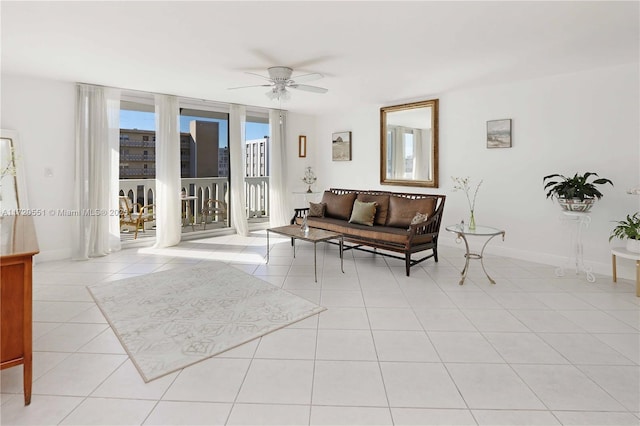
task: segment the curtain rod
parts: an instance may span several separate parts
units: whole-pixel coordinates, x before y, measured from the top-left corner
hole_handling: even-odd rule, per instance
[[[208,102],[221,105],[235,105],[248,107],[253,108],[267,109],[271,109],[283,112],[287,112],[289,111],[281,108],[267,108],[254,105],[248,105],[230,102],[223,102],[191,97],[172,94],[151,92],[137,89],[133,89],[117,87],[103,85],[90,83],[80,82],[76,82],[76,84],[100,87],[142,93],[146,94],[155,95],[173,96],[187,100],[203,102]]]

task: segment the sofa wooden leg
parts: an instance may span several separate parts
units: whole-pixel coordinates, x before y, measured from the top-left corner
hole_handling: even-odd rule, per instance
[[[411,259],[411,255],[406,253],[405,258],[406,276],[409,277],[410,275]]]
[[[434,256],[434,260],[437,264],[438,260],[438,255],[437,248],[435,248],[433,250]]]

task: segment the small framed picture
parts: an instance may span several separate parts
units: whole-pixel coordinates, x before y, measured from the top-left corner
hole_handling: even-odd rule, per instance
[[[495,120],[487,121],[487,148],[509,148],[512,146],[511,119],[502,119],[500,120]]]
[[[307,139],[305,135],[299,135],[299,141],[298,148],[299,150],[298,155],[301,159],[302,158],[306,157],[307,147]]]
[[[351,148],[351,131],[345,132],[339,132],[333,133],[332,138],[332,161],[352,161]]]

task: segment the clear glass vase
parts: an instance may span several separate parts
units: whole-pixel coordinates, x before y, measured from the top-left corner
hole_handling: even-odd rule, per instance
[[[469,227],[469,230],[473,231],[476,229],[476,225],[475,221],[474,212],[475,211],[471,210],[470,219],[468,229]]]

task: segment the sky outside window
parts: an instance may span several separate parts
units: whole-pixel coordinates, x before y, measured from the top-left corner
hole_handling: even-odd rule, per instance
[[[126,110],[120,110],[120,128],[125,129],[133,129],[151,131],[155,131],[155,112],[149,112]],[[209,118],[200,117],[180,116],[180,132],[189,132],[189,122],[193,120],[220,122],[220,136],[221,146],[227,146],[228,136],[228,124],[226,120],[222,120]],[[245,131],[247,140],[261,139],[269,134],[269,125],[266,123],[259,123],[247,121]]]

